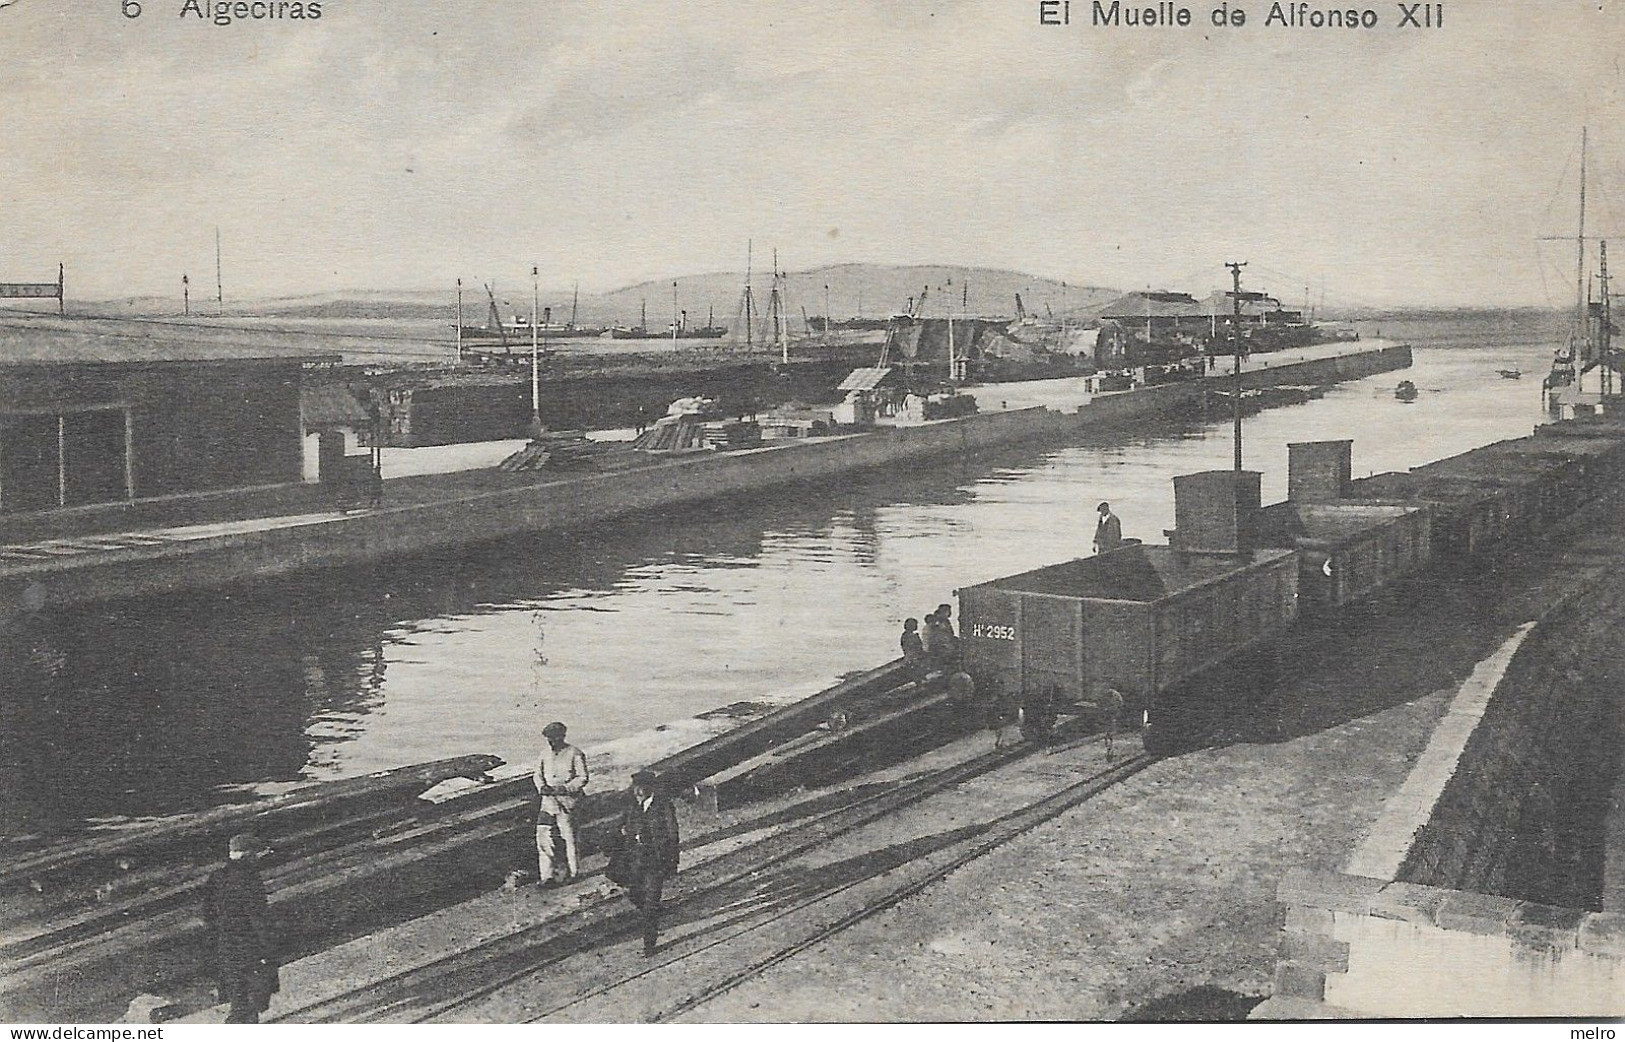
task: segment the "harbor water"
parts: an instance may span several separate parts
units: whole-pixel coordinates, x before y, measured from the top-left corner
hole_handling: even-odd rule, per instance
[[[1232,465],[1229,416],[1007,450],[935,466],[926,473],[877,473],[851,483],[727,501],[565,536],[521,536],[465,555],[408,560],[383,568],[302,576],[252,588],[36,616],[0,636],[0,834],[12,839],[206,806],[302,781],[337,778],[464,753],[490,752],[520,764],[534,757],[543,724],[559,718],[586,747],[703,711],[789,688],[812,689],[895,656],[901,621],[952,600],[955,588],[1089,553],[1097,502],[1110,500],[1128,535],[1157,543],[1173,522],[1172,476]],[[1418,465],[1497,439],[1527,434],[1541,418],[1540,385],[1555,337],[1549,317],[1436,321],[1382,328],[1415,344],[1415,368],[1336,387],[1319,400],[1250,417],[1245,425],[1245,465],[1264,472],[1265,502],[1284,498],[1287,442],[1352,437],[1355,476]],[[1393,388],[1405,378],[1422,392],[1412,404],[1396,400]],[[1508,367],[1524,371],[1521,381],[1497,376]]]

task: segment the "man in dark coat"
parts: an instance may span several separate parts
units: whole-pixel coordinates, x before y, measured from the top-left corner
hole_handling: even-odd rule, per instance
[[[922,680],[929,671],[926,651],[919,629],[919,621],[914,618],[907,618],[904,623],[904,628],[900,638],[900,645],[903,657],[910,673],[911,678],[917,681]]]
[[[628,888],[628,897],[641,913],[644,956],[652,956],[656,950],[663,888],[666,879],[677,871],[679,862],[679,835],[675,809],[669,798],[659,791],[658,775],[641,770],[632,778],[632,798],[623,815],[620,826],[620,856],[623,862],[616,873]]]
[[[1122,545],[1122,535],[1121,522],[1111,510],[1110,505],[1106,502],[1100,502],[1097,507],[1099,517],[1094,538],[1094,549],[1096,554],[1108,553]]]
[[[267,904],[267,894],[257,862],[266,851],[255,835],[245,832],[230,838],[227,863],[210,876],[206,889],[204,914],[213,934],[215,975],[221,1000],[231,1003],[226,1023],[257,1023],[260,1014],[269,1007],[271,994],[278,990],[278,969]]]
[[[952,606],[946,603],[940,605],[928,618],[929,637],[925,643],[934,668],[950,672],[957,671],[959,664],[959,640],[952,623]]]

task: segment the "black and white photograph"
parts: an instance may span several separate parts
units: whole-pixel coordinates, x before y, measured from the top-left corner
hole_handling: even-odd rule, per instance
[[[232,1025],[781,1025],[1160,1026],[1158,1033],[1373,1021],[1404,1033],[1451,1021],[1567,1039],[1611,1040],[1625,1004],[1625,4],[1610,0],[1287,3],[1282,0],[0,0],[0,1020],[15,1038],[204,1039]]]

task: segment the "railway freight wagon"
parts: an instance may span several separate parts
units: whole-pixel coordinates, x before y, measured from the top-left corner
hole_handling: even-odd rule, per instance
[[[1514,491],[1509,506],[1514,535],[1522,538],[1542,532],[1546,527],[1571,515],[1589,499],[1585,474],[1578,461],[1554,456],[1534,456],[1507,451],[1500,445],[1492,445],[1417,468],[1412,472],[1429,479],[1470,482],[1482,485],[1500,485]]]
[[[1304,507],[1308,504],[1342,507],[1408,507],[1426,516],[1398,521],[1387,550],[1391,559],[1385,563],[1381,554],[1360,553],[1348,583],[1337,581],[1335,555],[1305,562],[1306,596],[1319,604],[1339,605],[1371,591],[1384,572],[1405,573],[1423,568],[1432,559],[1460,559],[1484,552],[1510,539],[1519,537],[1536,524],[1539,512],[1539,479],[1524,471],[1521,477],[1504,469],[1488,472],[1482,459],[1455,470],[1448,466],[1462,457],[1406,472],[1392,472],[1352,480],[1352,440],[1289,443],[1288,501],[1262,512],[1268,545],[1291,545],[1290,537],[1342,543],[1333,515]],[[1317,566],[1324,581],[1311,579]],[[1379,519],[1373,519],[1378,530],[1385,524]],[[1356,535],[1353,544],[1365,542]]]
[[[1513,533],[1511,522],[1515,491],[1499,485],[1456,481],[1432,480],[1408,472],[1386,472],[1351,482],[1348,501],[1426,506],[1429,511],[1429,550],[1436,561],[1451,561],[1485,553],[1507,540]]]
[[[1431,561],[1431,516],[1428,507],[1353,503],[1301,503],[1288,501],[1262,508],[1254,530],[1258,546],[1299,550],[1299,592],[1304,614],[1324,613],[1367,598],[1426,568]]]
[[[1581,471],[1588,495],[1593,498],[1611,493],[1625,477],[1625,440],[1605,437],[1588,437],[1568,432],[1563,428],[1542,427],[1531,437],[1500,444],[1508,454],[1573,460]]]
[[[1293,551],[1267,550],[1240,553],[1188,551],[1162,546],[1131,545],[1103,555],[1059,564],[959,590],[963,665],[983,700],[999,704],[1007,714],[1036,695],[1060,705],[1097,702],[1108,687],[1123,695],[1125,720],[1145,722],[1147,750],[1165,749],[1191,722],[1179,718],[1190,704],[1217,700],[1224,684],[1204,685],[1214,669],[1291,628],[1298,616],[1298,559]]]

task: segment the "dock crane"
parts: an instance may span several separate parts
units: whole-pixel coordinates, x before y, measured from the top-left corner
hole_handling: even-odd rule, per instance
[[[922,313],[930,289],[928,283],[923,289],[918,298],[910,297],[907,311],[903,317],[912,322]],[[885,368],[888,364],[890,347],[897,330],[897,322],[895,317],[889,324],[886,339],[883,345],[881,354],[877,364],[881,368]]]
[[[502,319],[494,294],[493,285],[487,282],[484,286],[487,293],[489,310],[488,325],[497,332],[506,353],[512,353],[507,336],[507,331]]]

